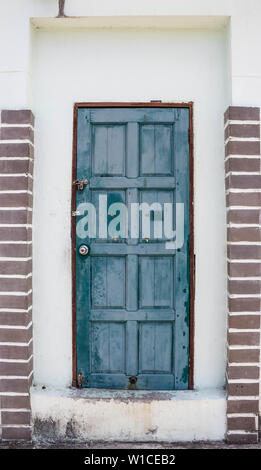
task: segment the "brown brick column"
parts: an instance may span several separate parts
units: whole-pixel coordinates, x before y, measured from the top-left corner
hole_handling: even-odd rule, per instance
[[[259,390],[260,368],[260,313],[261,275],[261,199],[260,146],[260,115],[259,108],[239,107],[229,107],[225,114],[225,158],[226,180],[227,222],[228,282],[228,346],[227,387],[228,394],[227,405],[227,438],[229,442],[249,443],[258,441]]]
[[[32,379],[33,366],[32,349],[32,217],[33,158],[34,150],[33,144],[34,119],[30,110],[2,110],[0,116],[0,263],[0,428],[0,439],[31,439],[31,416],[29,391]]]

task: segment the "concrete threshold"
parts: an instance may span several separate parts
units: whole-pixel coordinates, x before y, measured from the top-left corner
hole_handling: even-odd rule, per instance
[[[69,439],[81,441],[111,443],[116,442],[152,442],[156,443],[165,442],[222,441],[225,435],[226,427],[226,398],[224,390],[211,389],[199,391],[161,391],[84,389],[80,390],[70,388],[64,389],[44,388],[38,386],[31,389],[32,412],[34,429],[34,437],[38,439],[60,440]]]

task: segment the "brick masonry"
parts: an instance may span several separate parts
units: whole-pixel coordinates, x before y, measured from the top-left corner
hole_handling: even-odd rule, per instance
[[[225,114],[225,157],[227,221],[228,289],[228,326],[227,399],[227,441],[233,443],[254,443],[258,441],[260,362],[260,317],[261,277],[261,168],[260,147],[260,108],[244,107],[229,107]]]
[[[30,110],[1,110],[0,115],[0,276],[1,280],[0,285],[0,440],[19,439],[30,440],[32,432],[31,423],[30,388],[33,376],[32,323],[32,200],[33,178],[34,136],[34,116]]]

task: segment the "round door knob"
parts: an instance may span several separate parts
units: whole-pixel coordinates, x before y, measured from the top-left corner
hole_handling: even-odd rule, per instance
[[[81,256],[85,256],[89,253],[89,249],[88,246],[84,245],[81,245],[79,248],[79,254],[83,255]]]

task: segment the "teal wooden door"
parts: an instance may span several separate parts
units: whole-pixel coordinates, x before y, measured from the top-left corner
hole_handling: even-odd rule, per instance
[[[77,120],[77,179],[87,181],[82,190],[76,191],[76,255],[77,372],[82,374],[83,387],[124,389],[128,387],[130,377],[136,377],[138,389],[164,390],[188,388],[189,364],[189,192],[189,109],[183,108],[79,108]],[[160,218],[159,206],[143,214],[136,209],[138,203],[159,204],[173,209],[173,222],[175,227],[177,204],[184,204],[184,244],[176,250],[165,244],[170,239],[165,232],[160,236],[155,224]],[[141,229],[143,221],[151,229],[150,236],[145,236]],[[78,250],[83,244],[88,246],[89,252],[85,257]],[[121,206],[125,205],[129,211],[128,216],[122,217]],[[101,222],[101,216],[106,218],[106,228]],[[89,207],[90,202],[95,207],[96,213]],[[131,204],[136,211],[130,212]]]

